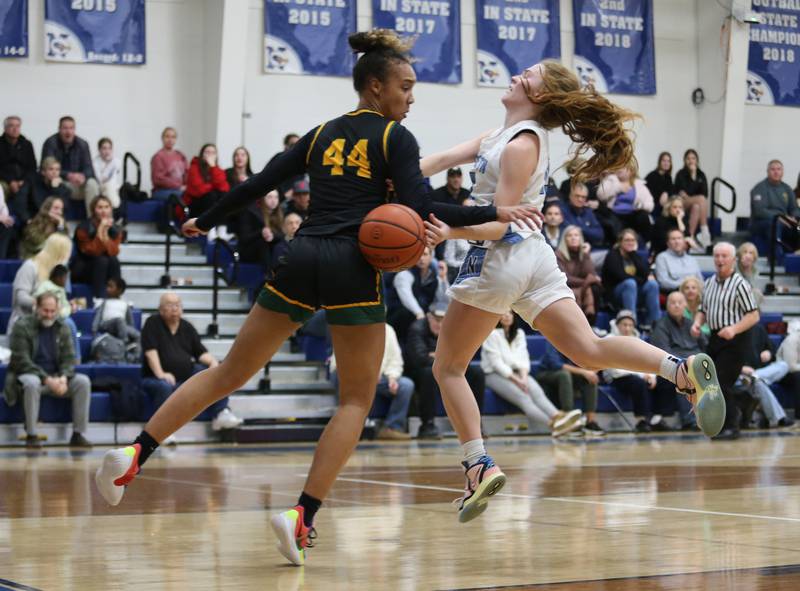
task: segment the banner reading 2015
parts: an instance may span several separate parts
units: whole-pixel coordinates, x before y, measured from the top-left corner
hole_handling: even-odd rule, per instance
[[[747,102],[755,104],[800,106],[800,0],[753,0],[752,9],[760,14],[761,24],[750,24],[750,38],[747,80]]]
[[[546,58],[560,58],[559,1],[555,0],[527,0],[523,5],[517,0],[476,0],[477,42],[477,86],[504,87],[510,85],[510,78],[532,65]]]
[[[652,0],[573,0],[573,8],[575,35],[575,69],[584,85],[592,84],[598,92],[645,95],[656,93],[655,59]]]
[[[134,65],[141,65],[146,62],[145,31],[145,0],[45,0],[45,59],[50,61]]]
[[[0,58],[26,57],[28,53],[28,30],[27,21],[28,5],[27,0],[0,0]]]
[[[299,74],[338,76],[350,76],[354,62],[352,52],[348,45],[348,36],[356,31],[356,0],[264,0],[264,71],[268,73]]]
[[[413,65],[418,81],[439,83],[458,84],[462,79],[460,41],[460,0],[373,0],[373,27],[393,29],[403,36],[412,36],[417,38],[411,53],[416,61]]]

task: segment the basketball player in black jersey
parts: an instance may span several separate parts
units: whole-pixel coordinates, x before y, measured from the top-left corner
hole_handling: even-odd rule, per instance
[[[201,217],[187,221],[182,230],[188,236],[200,235],[286,179],[307,172],[311,181],[311,212],[290,244],[289,251],[263,289],[223,363],[188,379],[157,411],[131,446],[109,451],[96,475],[97,487],[111,505],[120,503],[124,490],[159,443],[214,402],[238,389],[274,355],[284,341],[318,309],[325,309],[338,365],[340,406],[321,436],[301,497],[294,508],[271,518],[281,553],[294,564],[302,565],[313,534],[313,517],[357,443],[374,397],[384,349],[385,313],[380,276],[362,257],[357,242],[358,226],[369,211],[387,201],[387,182],[390,178],[400,202],[415,209],[425,220],[431,213],[452,226],[474,225],[494,221],[518,221],[537,228],[542,224],[538,211],[529,205],[509,207],[466,207],[432,202],[419,165],[419,150],[415,138],[399,123],[409,112],[416,78],[408,57],[410,45],[389,31],[377,30],[350,36],[350,45],[362,54],[352,73],[360,101],[356,110],[314,128],[285,153],[268,164],[262,172],[242,183]]]

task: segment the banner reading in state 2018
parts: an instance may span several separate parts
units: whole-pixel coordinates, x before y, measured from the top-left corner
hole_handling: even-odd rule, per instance
[[[573,0],[573,8],[575,35],[575,69],[584,85],[592,84],[598,92],[645,95],[656,93],[654,32],[652,0]]]
[[[45,0],[45,59],[49,61],[130,65],[141,65],[146,63],[145,16],[145,0]]]
[[[28,32],[27,19],[28,5],[27,0],[0,0],[0,58],[26,57],[28,53]]]
[[[800,106],[800,0],[753,0],[752,9],[760,14],[761,24],[750,24],[750,37],[747,81],[747,102],[751,104]]]
[[[418,81],[439,83],[458,84],[462,81],[460,37],[460,0],[373,0],[373,27],[393,29],[403,36],[413,36],[417,39],[411,53],[416,61],[413,65]]]
[[[504,87],[509,86],[511,76],[518,74],[528,67],[546,58],[560,58],[559,0],[527,0],[523,5],[517,0],[476,0],[477,42],[477,86]]]
[[[348,36],[356,31],[356,0],[264,0],[264,72],[271,73],[324,75],[335,76],[350,76],[354,62],[352,52],[348,44]]]

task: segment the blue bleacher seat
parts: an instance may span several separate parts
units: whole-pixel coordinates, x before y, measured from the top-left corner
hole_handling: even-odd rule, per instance
[[[0,333],[4,334],[7,332],[8,322],[10,318],[12,312],[11,308],[0,308]]]
[[[800,255],[794,254],[786,254],[784,258],[784,263],[785,271],[788,273],[800,274]]]
[[[90,335],[92,334],[91,326],[95,311],[92,309],[78,310],[72,317],[80,333]],[[140,309],[133,309],[133,316],[134,324],[137,329],[141,329],[142,313]],[[2,325],[2,309],[0,309],[0,325]]]
[[[776,322],[780,322],[784,319],[782,313],[776,312],[760,312],[760,320],[761,324],[765,325],[769,323]]]
[[[712,237],[718,237],[721,233],[721,218],[708,218],[709,231]]]
[[[226,267],[233,263],[233,258],[231,253],[223,247],[219,249],[218,261],[219,266]],[[207,263],[213,265],[213,262],[215,243],[214,241],[207,241],[204,247],[204,255],[205,253]],[[229,245],[234,249],[237,249],[237,240],[232,240]]]
[[[704,280],[709,278],[715,275],[715,271],[701,271],[702,275]]]
[[[0,260],[0,282],[7,283],[13,283],[16,274],[23,261],[15,259],[9,259],[5,260]]]
[[[0,307],[6,308],[10,308],[12,305],[12,301],[13,289],[11,283],[0,283]]]
[[[94,306],[92,291],[92,287],[90,285],[86,284],[73,283],[71,287],[72,287],[72,291],[69,298],[85,298],[87,303],[87,308],[93,308]]]
[[[131,222],[157,222],[163,211],[165,202],[152,200],[141,202],[129,202],[127,205],[127,219]]]
[[[546,339],[542,335],[539,334],[535,335],[531,335],[527,336],[527,346],[531,359],[540,359],[544,354],[546,343]]]
[[[595,325],[599,328],[606,330],[610,330],[610,317],[608,313],[603,311],[599,311],[596,316]]]

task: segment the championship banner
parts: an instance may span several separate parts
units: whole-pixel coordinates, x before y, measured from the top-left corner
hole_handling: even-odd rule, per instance
[[[747,81],[747,102],[752,104],[771,105],[800,106],[800,0],[752,0],[752,10],[760,14],[761,24],[750,24],[750,37]]]
[[[27,0],[0,0],[0,58],[7,58],[26,57],[28,53],[28,25],[27,21],[28,5]]]
[[[356,31],[356,0],[264,0],[264,72],[271,73],[340,76],[350,76],[354,63],[353,55],[348,43],[348,36]]]
[[[127,65],[141,65],[146,63],[145,0],[45,0],[45,59],[49,61]]]
[[[511,77],[546,58],[560,58],[559,0],[528,0],[523,5],[514,0],[476,0],[477,46],[477,86],[504,87],[509,86]]]
[[[461,63],[460,12],[460,0],[373,0],[373,27],[393,29],[403,36],[412,36],[417,38],[411,53],[416,61],[413,65],[418,81],[438,83],[457,84],[462,81]]]
[[[646,95],[656,94],[654,34],[652,0],[573,0],[573,8],[575,35],[575,49],[574,66],[583,85],[593,85],[598,92],[607,93]]]

